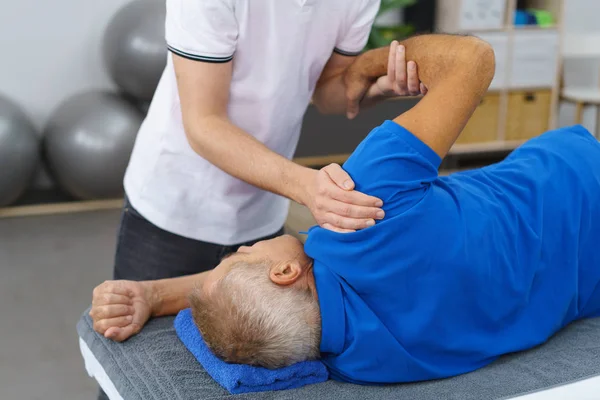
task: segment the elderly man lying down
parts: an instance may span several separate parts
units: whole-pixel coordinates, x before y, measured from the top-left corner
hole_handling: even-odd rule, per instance
[[[225,361],[277,368],[303,360],[321,358],[335,379],[362,384],[405,382],[448,377],[477,369],[508,353],[527,349],[540,344],[573,320],[600,315],[600,253],[597,248],[600,231],[600,144],[580,125],[548,132],[526,143],[500,163],[476,170],[439,178],[438,167],[486,92],[494,72],[494,55],[489,45],[476,38],[426,34],[403,41],[408,59],[416,61],[429,93],[411,110],[374,129],[343,166],[355,181],[357,189],[384,200],[385,218],[366,230],[342,233],[315,227],[310,230],[305,246],[288,235],[247,247],[225,258],[216,269],[199,275],[154,282],[106,282],[95,290],[92,313],[97,331],[119,342],[136,333],[150,316],[173,314],[191,305],[195,322],[211,350]],[[386,68],[387,50],[366,53],[360,61],[371,64],[373,75]],[[352,82],[369,78],[348,74],[350,100],[360,99],[361,93],[354,93]]]

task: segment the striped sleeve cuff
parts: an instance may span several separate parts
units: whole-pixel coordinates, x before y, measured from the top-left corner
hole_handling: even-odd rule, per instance
[[[190,60],[206,62],[215,63],[225,63],[230,61],[233,59],[233,55],[225,57],[214,57],[206,56],[195,54],[188,53],[173,47],[174,46],[167,45],[168,50],[177,55]]]
[[[357,56],[363,53],[361,52],[363,51],[352,52],[343,50],[336,47],[333,51],[338,54],[345,56]]]

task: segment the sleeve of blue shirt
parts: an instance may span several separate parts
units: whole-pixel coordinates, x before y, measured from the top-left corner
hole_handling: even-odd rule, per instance
[[[387,217],[400,214],[418,203],[427,193],[432,182],[437,179],[441,159],[434,151],[406,129],[391,121],[385,121],[382,125],[374,129],[356,149],[343,167],[349,173],[356,185],[356,190],[381,199],[384,203],[384,208]]]

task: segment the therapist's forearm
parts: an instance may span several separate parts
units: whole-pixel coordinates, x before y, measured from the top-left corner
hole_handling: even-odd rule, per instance
[[[189,294],[196,288],[200,286],[205,278],[208,272],[203,272],[198,274],[174,278],[151,281],[144,281],[143,283],[147,288],[150,298],[151,313],[153,317],[172,315],[176,315],[180,311],[189,307],[188,298]]]
[[[306,201],[304,188],[309,186],[316,171],[299,165],[276,153],[252,136],[230,122],[226,116],[213,115],[199,117],[195,120],[189,121],[186,127],[189,142],[194,150],[201,156],[225,172],[249,184],[262,189],[288,198],[302,204]]]
[[[346,92],[345,85],[343,81],[343,72],[335,76],[328,79],[324,82],[320,82],[314,92],[312,99],[312,103],[318,110],[321,114],[344,114],[346,109]]]

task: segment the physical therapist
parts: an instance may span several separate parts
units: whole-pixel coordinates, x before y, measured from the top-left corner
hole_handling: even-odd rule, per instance
[[[282,234],[290,199],[307,206],[321,227],[340,231],[359,230],[384,217],[380,200],[355,191],[351,177],[335,163],[317,171],[290,162],[297,145],[304,115],[310,100],[322,113],[346,113],[352,119],[358,110],[348,106],[345,81],[356,57],[364,49],[380,4],[378,0],[167,0],[166,39],[170,52],[167,65],[146,118],[139,132],[124,181],[126,197],[118,238],[114,270],[114,279],[151,280],[193,274],[215,267],[226,254],[236,251],[238,247]],[[406,61],[403,51],[399,51],[387,74],[371,82],[360,104],[360,109],[392,96],[421,94],[426,90],[419,82],[416,63]],[[345,132],[330,132],[343,140]]]

